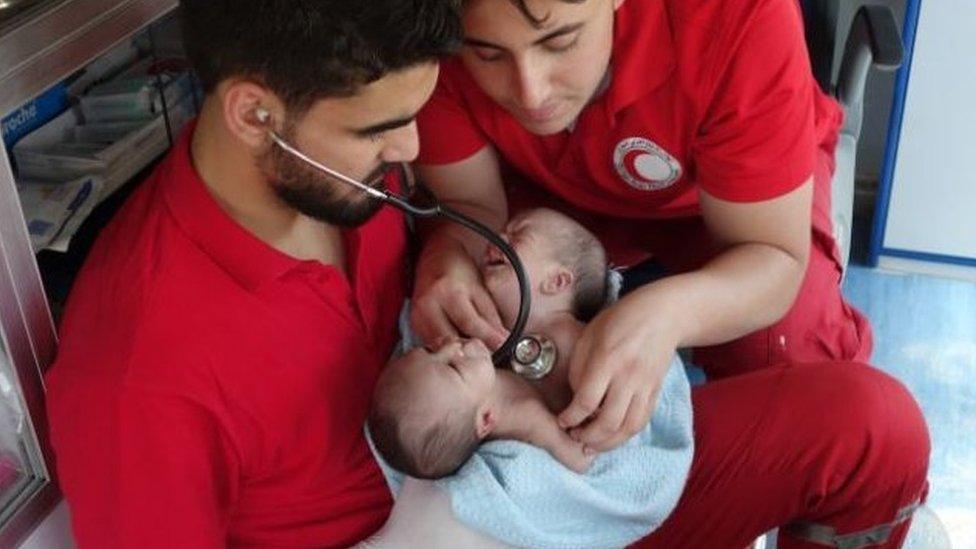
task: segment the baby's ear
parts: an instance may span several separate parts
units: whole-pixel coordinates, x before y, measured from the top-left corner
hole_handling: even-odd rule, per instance
[[[496,424],[493,414],[490,408],[485,407],[478,410],[475,419],[476,424],[475,427],[477,436],[479,440],[483,440],[494,431]]]
[[[574,282],[574,275],[570,270],[562,266],[556,266],[549,270],[541,288],[542,293],[546,295],[555,295],[568,290],[572,289]]]

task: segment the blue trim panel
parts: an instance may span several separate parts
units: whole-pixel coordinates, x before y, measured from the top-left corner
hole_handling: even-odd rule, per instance
[[[976,267],[976,258],[938,254],[908,250],[886,248],[881,249],[881,255],[923,261],[948,264],[970,267]]]
[[[902,34],[905,53],[903,66],[899,68],[896,79],[887,135],[887,140],[875,210],[869,250],[868,265],[876,268],[883,245],[899,144],[904,114],[904,110],[911,70],[916,35],[922,0],[908,0]]]

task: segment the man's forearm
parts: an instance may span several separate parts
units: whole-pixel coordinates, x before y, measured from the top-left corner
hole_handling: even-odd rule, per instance
[[[642,300],[647,310],[659,315],[672,332],[668,335],[678,347],[704,346],[722,343],[733,340],[775,323],[789,310],[801,285],[806,268],[806,258],[797,258],[778,248],[762,244],[742,244],[730,248],[696,271],[668,277],[638,290],[634,298]]]

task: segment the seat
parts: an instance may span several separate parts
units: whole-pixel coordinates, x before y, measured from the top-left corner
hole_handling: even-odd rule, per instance
[[[872,66],[880,70],[894,71],[902,64],[903,48],[894,15],[889,7],[845,0],[802,0],[806,38],[814,76],[824,92],[836,98],[843,108],[845,116],[836,151],[836,167],[832,183],[832,215],[835,239],[841,252],[842,265],[846,269],[850,254],[855,186],[855,172],[857,143],[861,133],[865,100],[865,88],[869,70]],[[842,33],[841,20],[852,9],[856,9],[850,24]],[[835,63],[840,42],[837,37],[843,38],[843,49],[839,64]]]
[[[895,18],[889,7],[878,5],[864,5],[860,0],[800,0],[804,15],[805,33],[813,74],[823,91],[838,100],[843,108],[845,117],[835,154],[836,162],[831,195],[833,230],[841,255],[842,266],[845,270],[850,256],[855,188],[855,172],[857,145],[861,132],[865,99],[864,95],[869,70],[872,66],[881,70],[892,71],[900,67],[903,57],[903,48]],[[622,293],[626,293],[636,287],[665,275],[660,266],[652,259],[628,269]],[[843,18],[855,7],[855,15],[843,33],[840,28]],[[838,37],[843,37],[843,52],[839,62],[835,62],[839,44]]]

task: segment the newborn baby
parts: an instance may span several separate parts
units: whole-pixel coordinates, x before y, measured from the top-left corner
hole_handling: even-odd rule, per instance
[[[548,450],[554,458],[578,473],[585,470],[593,458],[557,424],[555,414],[564,409],[573,397],[568,381],[569,352],[560,352],[553,370],[544,378],[531,382],[506,369],[495,370],[488,350],[479,340],[456,341],[433,353],[418,347],[389,365],[378,382],[368,423],[374,445],[390,466],[413,477],[433,479],[452,474],[469,459],[482,441],[493,438],[516,439]],[[544,335],[552,339],[559,351],[571,349],[584,324],[597,313],[607,299],[607,268],[605,252],[596,237],[569,217],[548,209],[534,209],[512,219],[503,233],[523,262],[530,285],[532,306],[525,333]],[[498,250],[490,246],[481,264],[483,280],[506,326],[512,326],[518,310],[518,285],[513,268]]]

